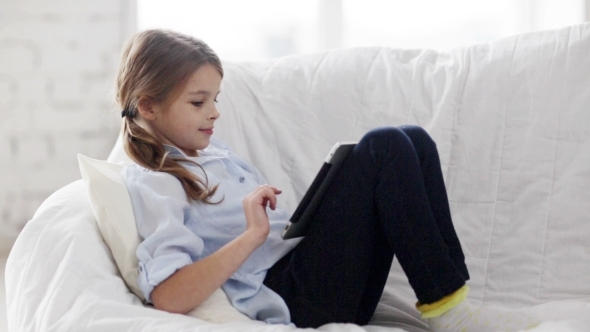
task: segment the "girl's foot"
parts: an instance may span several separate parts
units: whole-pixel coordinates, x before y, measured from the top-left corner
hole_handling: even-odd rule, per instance
[[[476,308],[471,305],[467,299],[465,299],[455,306],[438,317],[428,318],[431,331],[436,332],[493,332],[497,331],[508,332],[513,332],[526,330],[535,327],[540,321],[534,317],[523,313],[482,308]]]

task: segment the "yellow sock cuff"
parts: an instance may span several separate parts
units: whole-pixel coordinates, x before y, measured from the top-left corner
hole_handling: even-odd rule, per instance
[[[461,302],[466,298],[469,291],[469,286],[465,285],[453,293],[433,303],[429,304],[421,304],[420,302],[416,303],[416,308],[422,313],[421,318],[430,318],[437,317],[443,314],[453,308]]]

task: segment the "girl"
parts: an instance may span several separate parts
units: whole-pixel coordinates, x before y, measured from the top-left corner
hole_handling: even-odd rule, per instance
[[[300,327],[315,327],[331,322],[351,322],[363,325],[369,322],[381,296],[394,254],[398,258],[418,299],[417,308],[428,321],[433,331],[474,331],[517,330],[532,324],[529,318],[506,312],[476,310],[468,303],[466,282],[469,276],[460,244],[453,227],[436,146],[426,132],[419,127],[380,128],[366,134],[348,157],[328,190],[307,237],[284,241],[280,235],[291,215],[275,207],[279,189],[269,185],[254,167],[233,153],[228,146],[212,137],[214,126],[220,115],[215,106],[223,74],[220,60],[206,44],[188,36],[168,31],[153,30],[140,33],[130,40],[124,51],[118,77],[117,99],[122,108],[125,150],[137,164],[125,168],[123,173],[132,201],[139,233],[143,241],[137,251],[140,267],[139,284],[147,300],[157,308],[171,312],[184,313],[196,307],[218,288],[222,286],[233,306],[250,317],[270,323],[293,323]]]

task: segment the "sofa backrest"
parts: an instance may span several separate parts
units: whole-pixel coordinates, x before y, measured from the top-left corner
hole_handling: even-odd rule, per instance
[[[437,142],[455,224],[465,250],[471,274],[471,297],[482,302],[526,305],[567,298],[590,298],[590,133],[590,25],[579,25],[557,30],[531,33],[443,53],[427,50],[401,50],[385,48],[359,48],[285,57],[276,60],[242,63],[224,63],[225,72],[219,106],[221,117],[216,124],[216,135],[257,166],[271,183],[283,189],[280,201],[286,209],[294,209],[334,142],[357,140],[368,130],[376,127],[415,124],[425,127]]]

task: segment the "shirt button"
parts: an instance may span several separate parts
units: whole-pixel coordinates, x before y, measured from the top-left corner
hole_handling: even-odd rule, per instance
[[[244,177],[240,177],[239,180],[240,183],[244,183],[245,179]]]

